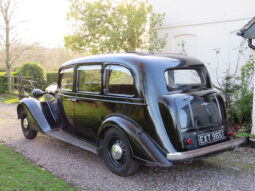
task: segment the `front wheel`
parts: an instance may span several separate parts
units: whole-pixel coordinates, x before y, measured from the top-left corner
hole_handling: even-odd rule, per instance
[[[26,139],[34,139],[37,135],[37,131],[35,131],[30,128],[31,126],[30,127],[30,122],[26,111],[24,110],[26,109],[23,109],[21,115],[21,127],[24,135]]]
[[[104,137],[103,149],[104,153],[104,157],[108,166],[109,167],[111,171],[120,176],[124,176],[125,177],[131,175],[135,173],[138,167],[138,162],[134,161],[131,155],[131,151],[127,138],[124,133],[123,133],[119,130],[115,128],[110,128],[106,133]]]

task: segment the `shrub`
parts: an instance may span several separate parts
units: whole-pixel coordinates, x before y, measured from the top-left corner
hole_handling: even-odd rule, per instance
[[[17,74],[21,73],[23,77],[24,76],[31,76],[33,79],[33,81],[36,81],[35,87],[43,89],[44,87],[45,89],[46,81],[47,81],[46,76],[46,71],[44,67],[38,63],[24,63],[21,67],[16,70],[16,74]]]
[[[240,75],[238,70],[239,66],[240,58],[244,56],[244,52],[247,47],[245,46],[246,42],[245,41],[240,44],[238,57],[236,64],[234,68],[229,65],[225,73],[225,76],[219,81],[218,75],[219,61],[218,56],[220,53],[220,49],[215,49],[217,59],[217,63],[216,72],[218,85],[213,86],[219,90],[220,90],[226,101],[226,105],[227,115],[229,121],[232,129],[236,131],[240,130],[240,128],[244,129],[246,133],[250,133],[251,128],[251,124],[253,99],[253,89],[252,85],[254,73],[255,59],[253,54],[249,55],[249,58],[246,63],[243,67],[242,65]],[[233,70],[231,74],[231,69]]]
[[[221,83],[219,87],[215,87],[219,90],[220,90],[225,99],[226,110],[228,119],[232,122],[234,121],[233,116],[233,112],[234,98],[234,94],[237,90],[238,88],[235,82],[235,78],[236,78],[235,74],[231,74],[229,69],[226,70],[226,74],[223,78]]]
[[[235,102],[233,109],[233,117],[235,121],[236,122],[240,124],[251,124],[252,109],[253,101],[253,88],[249,86],[253,85],[252,82],[253,77],[254,73],[254,65],[255,63],[254,56],[250,54],[248,62],[241,68],[241,72],[240,76],[237,77],[237,86],[238,88],[234,94]]]
[[[249,134],[245,132],[240,132],[242,133],[239,133],[238,132],[237,137],[249,137]]]

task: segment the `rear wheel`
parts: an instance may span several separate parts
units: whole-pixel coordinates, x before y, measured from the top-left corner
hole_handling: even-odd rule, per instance
[[[123,133],[119,130],[115,128],[110,128],[106,133],[104,137],[104,146],[103,144],[104,157],[107,163],[107,164],[111,171],[120,176],[127,176],[131,175],[135,173],[138,167],[138,162],[134,161],[131,155],[131,150],[128,143],[128,140],[124,133]]]
[[[37,131],[35,131],[30,128],[31,126],[30,127],[30,122],[26,111],[25,110],[24,108],[21,112],[22,112],[21,115],[21,127],[24,135],[26,139],[34,139],[37,135]]]

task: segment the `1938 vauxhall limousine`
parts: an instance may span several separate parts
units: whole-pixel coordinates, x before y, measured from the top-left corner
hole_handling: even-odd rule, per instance
[[[45,92],[37,89],[33,91],[34,98],[30,97],[22,99],[17,108],[18,116],[21,120],[21,125],[24,135],[28,139],[34,139],[39,132],[61,140],[95,153],[103,151],[105,160],[111,171],[121,176],[127,176],[133,174],[141,163],[146,165],[167,167],[172,165],[177,161],[191,161],[215,155],[234,148],[244,142],[243,138],[231,140],[231,132],[228,127],[224,102],[223,98],[213,89],[206,67],[200,61],[190,57],[170,54],[149,54],[127,53],[125,54],[112,54],[82,58],[65,63],[59,70],[59,80],[57,85],[48,86]],[[43,95],[45,95],[45,101],[38,101]]]

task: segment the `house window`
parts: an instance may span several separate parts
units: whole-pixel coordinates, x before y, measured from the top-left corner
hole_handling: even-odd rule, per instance
[[[60,73],[60,81],[59,88],[65,90],[69,90],[70,92],[73,88],[73,68],[69,68],[67,69],[63,69]]]
[[[78,67],[78,91],[88,92],[99,93],[101,92],[101,65],[89,65],[85,66],[82,66]]]
[[[106,89],[107,93],[111,94],[126,95],[130,96],[136,94],[136,89],[133,76],[132,75],[130,71],[126,68],[121,66],[114,65],[110,65],[106,67],[105,72],[107,81],[106,85]]]

